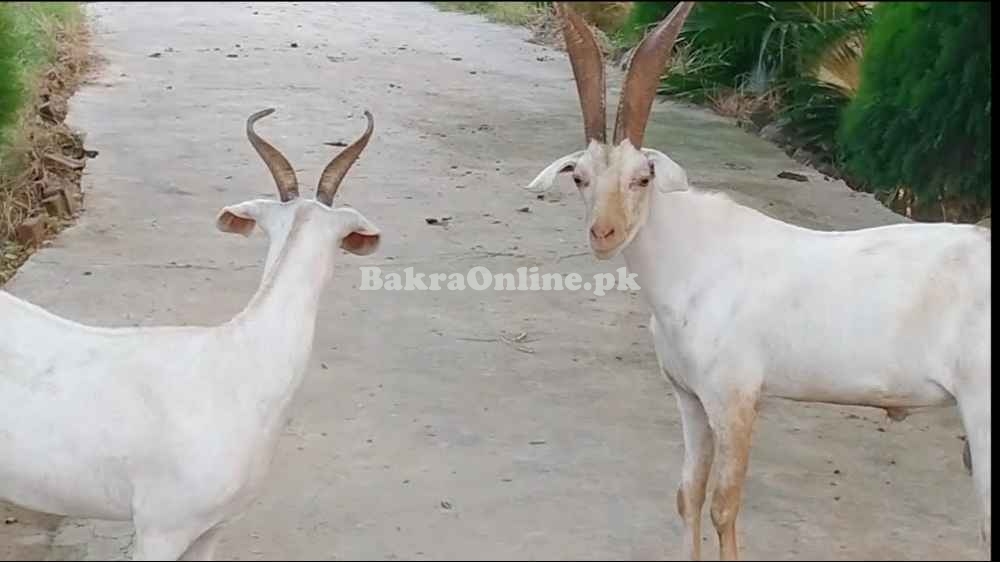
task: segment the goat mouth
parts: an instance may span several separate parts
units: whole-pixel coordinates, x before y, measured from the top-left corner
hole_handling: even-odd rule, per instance
[[[623,245],[621,243],[611,246],[601,247],[591,244],[592,253],[598,260],[608,260],[616,257]]]
[[[597,259],[604,260],[613,259],[622,252],[625,248],[631,244],[637,233],[637,229],[630,227],[624,235],[620,234],[615,236],[613,240],[599,241],[592,236],[589,241],[592,252]]]

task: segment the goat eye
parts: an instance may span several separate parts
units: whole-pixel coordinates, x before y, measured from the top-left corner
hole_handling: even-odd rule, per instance
[[[639,178],[638,185],[642,187],[647,187],[649,184],[650,179],[648,177],[644,177],[640,179]]]
[[[573,179],[574,182],[577,187],[582,187],[586,184],[582,178],[578,176],[574,176]]]

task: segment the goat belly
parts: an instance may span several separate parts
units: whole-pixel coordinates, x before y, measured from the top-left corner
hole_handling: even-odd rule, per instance
[[[131,516],[130,500],[132,487],[121,474],[121,470],[112,463],[104,466],[68,466],[65,458],[55,458],[32,454],[32,456],[22,455],[16,458],[5,456],[0,467],[0,499],[30,510],[57,515],[110,520],[128,520]]]

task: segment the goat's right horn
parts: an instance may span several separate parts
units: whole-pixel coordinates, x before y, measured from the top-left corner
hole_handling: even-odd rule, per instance
[[[364,114],[367,120],[367,127],[362,136],[338,154],[324,169],[318,184],[316,198],[328,206],[332,206],[334,197],[348,171],[360,155],[366,146],[372,134],[374,126],[374,120],[372,114],[365,109]]]
[[[299,197],[298,184],[294,169],[285,157],[274,147],[259,136],[254,130],[254,125],[256,121],[275,112],[274,108],[269,108],[254,113],[247,119],[246,128],[247,136],[251,144],[263,160],[273,177],[277,187],[281,201],[286,202]]]
[[[602,54],[595,38],[586,21],[570,7],[557,2],[556,11],[562,17],[564,37],[573,71],[584,121],[586,141],[596,140],[602,144],[606,142],[606,100],[605,71]]]

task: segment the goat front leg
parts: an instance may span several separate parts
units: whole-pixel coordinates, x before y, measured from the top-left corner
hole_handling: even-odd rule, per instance
[[[134,519],[136,535],[133,560],[147,560],[168,561],[184,559],[204,559],[202,558],[187,558],[187,556],[210,556],[216,540],[214,522],[194,519],[180,524],[165,524],[160,520],[138,514]]]
[[[716,481],[711,510],[711,517],[717,533],[721,560],[739,560],[739,552],[736,529],[736,521],[740,508],[749,459],[754,423],[756,419],[760,388],[731,390],[720,396],[721,400],[705,404],[716,443]]]
[[[179,560],[188,548],[192,541],[192,537],[198,534],[183,530],[163,531],[156,529],[142,529],[137,527],[136,532],[135,549],[132,560],[139,561],[168,561]]]
[[[677,510],[685,526],[684,547],[685,555],[691,560],[700,560],[702,538],[701,527],[702,513],[710,471],[714,454],[714,441],[706,412],[697,396],[674,385],[679,409],[681,414],[684,443],[684,456],[680,486],[677,492]]]

